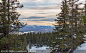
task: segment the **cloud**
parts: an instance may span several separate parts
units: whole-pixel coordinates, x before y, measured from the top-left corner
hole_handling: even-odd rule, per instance
[[[61,11],[60,9],[45,9],[47,10],[43,9],[38,10],[36,9],[24,9],[20,10],[19,8],[18,12],[24,17],[28,17],[32,16],[43,17],[51,15],[55,15]]]
[[[58,7],[60,7],[60,5],[59,4],[61,4],[61,0],[59,1],[58,0],[19,0],[24,5],[24,8],[26,8],[26,9],[58,9]],[[58,4],[58,5],[57,5]]]
[[[28,17],[28,19],[37,19],[44,18],[46,17],[42,17],[30,16],[32,17]]]
[[[61,0],[18,0],[22,3],[57,3],[63,1]]]
[[[49,19],[43,19],[35,20],[37,19],[31,20],[29,21],[50,21],[50,22],[54,21],[53,17],[52,19],[47,18]]]
[[[54,22],[54,19],[56,19],[56,16],[54,15],[48,15],[50,16],[42,17],[33,16],[25,18],[21,18],[22,21],[47,21]]]
[[[22,9],[24,10],[19,10],[19,12],[21,15],[20,19],[21,21],[30,25],[33,25],[31,24],[36,25],[47,25],[45,24],[50,25],[54,24],[54,19],[56,19],[56,14],[60,12],[62,10],[58,9],[39,9],[41,10],[35,9],[24,9],[26,10]]]
[[[58,0],[56,1],[56,0],[53,0],[53,1],[52,0],[20,0],[20,2],[24,4],[24,8],[21,9],[18,9],[18,12],[22,15],[20,18],[27,18],[27,17],[31,17],[32,18],[32,16],[37,16],[37,17],[47,17],[47,16],[54,15],[54,16],[57,14],[61,11],[60,8],[61,5],[57,5],[57,3],[60,3],[61,1],[58,1]],[[25,1],[23,2],[23,1]],[[58,1],[58,2],[57,1]]]
[[[55,23],[54,22],[46,21],[28,21],[24,22],[26,21],[20,21],[26,23],[29,25],[44,25],[53,26],[51,25]]]
[[[61,4],[60,6],[61,0],[60,1],[58,0],[19,0],[20,2],[21,3],[25,6],[21,9],[18,9],[18,11],[21,15],[20,18],[21,22],[28,23],[26,24],[33,25],[52,25],[54,22],[55,17],[56,19],[56,14],[57,14],[61,11],[60,8]],[[58,4],[60,5],[57,5]]]
[[[46,9],[44,10],[51,9],[60,9],[61,4],[60,6],[60,4],[57,5],[56,3],[55,5],[51,5],[41,6],[29,6],[25,5],[24,8],[29,9],[33,9],[40,10],[44,9],[42,10]]]
[[[44,18],[46,17],[42,17],[33,16],[25,18],[20,18],[23,19],[39,19]]]

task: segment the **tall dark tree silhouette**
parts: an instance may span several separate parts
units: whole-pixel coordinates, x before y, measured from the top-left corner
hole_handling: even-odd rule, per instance
[[[79,1],[80,0],[63,0],[62,3],[62,5],[61,10],[62,10],[59,14],[56,20],[54,20],[58,22],[55,24],[55,29],[53,30],[57,31],[54,33],[58,35],[56,35],[57,41],[54,41],[56,42],[52,44],[56,44],[55,47],[59,49],[54,49],[60,52],[64,52],[65,53],[66,52],[73,53],[73,51],[78,47],[76,46],[80,46],[83,42],[84,44],[84,38],[83,40],[85,32],[85,27],[83,23],[83,20],[80,14],[82,13],[79,12],[79,8],[77,7],[80,5],[75,3]]]
[[[19,37],[18,35],[15,35],[15,36],[13,34],[10,34],[11,32],[19,31],[20,28],[24,27],[26,24],[20,22],[20,20],[18,19],[20,15],[20,14],[18,14],[18,12],[17,12],[17,8],[22,8],[24,6],[20,4],[19,1],[16,0],[1,0],[1,2],[0,2],[0,33],[3,33],[3,35],[0,35],[0,50],[3,50],[4,49],[5,50],[6,49],[7,50],[16,48],[15,49],[20,49],[18,47],[22,47],[20,45],[22,45],[21,40],[20,39],[18,39]],[[26,42],[26,39],[25,42]],[[15,45],[14,42],[15,42]],[[4,35],[4,36],[3,36]],[[18,38],[17,37],[18,37]],[[18,39],[18,40],[17,39]],[[16,40],[17,40],[17,41]],[[26,43],[25,44],[26,44]],[[18,45],[17,45],[18,44]]]
[[[15,0],[1,0],[0,5],[0,24],[1,28],[0,26],[1,31],[4,35],[5,36],[3,37],[8,36],[9,32],[16,31],[20,30],[18,29],[25,26],[25,24],[20,22],[18,19],[20,15],[21,14],[18,14],[17,10],[16,12],[17,8],[22,8],[23,6],[24,5],[20,5],[19,1]]]

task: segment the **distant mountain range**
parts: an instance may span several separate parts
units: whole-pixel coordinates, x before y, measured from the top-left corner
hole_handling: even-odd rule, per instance
[[[44,26],[32,25],[26,25],[26,26],[20,29],[20,31],[27,32],[33,32],[37,33],[38,32],[44,33],[48,32],[52,32],[55,27],[53,26]]]

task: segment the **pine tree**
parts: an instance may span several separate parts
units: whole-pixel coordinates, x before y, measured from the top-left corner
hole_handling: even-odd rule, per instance
[[[21,14],[18,14],[17,10],[16,12],[17,8],[22,8],[23,6],[24,5],[20,5],[19,1],[15,0],[1,0],[0,5],[0,26],[3,26],[1,27],[0,27],[2,31],[0,31],[4,34],[4,38],[6,35],[7,37],[9,33],[14,31],[18,31],[19,29],[20,28],[25,26],[23,22],[22,24],[18,19],[20,15]]]
[[[86,0],[85,1],[84,7],[81,12],[82,12],[81,16],[82,15],[83,22],[86,28]]]
[[[16,41],[18,37],[17,38],[15,36],[17,36],[16,34],[15,36],[10,35],[11,32],[18,31],[21,27],[24,27],[25,25],[24,23],[21,23],[18,19],[19,18],[20,14],[18,14],[18,12],[16,11],[17,10],[17,8],[22,8],[23,7],[23,5],[20,5],[19,1],[16,0],[1,0],[1,2],[0,2],[0,33],[3,33],[3,35],[2,36],[4,37],[2,37],[0,38],[0,47],[1,49],[0,50],[2,49],[4,49],[4,50],[7,49],[8,51],[9,49],[20,49],[18,48],[21,45],[21,41],[20,40]],[[6,44],[5,42],[7,42]],[[14,43],[16,43],[14,44]],[[4,36],[3,35],[4,35]],[[15,37],[15,38],[14,37]],[[12,38],[13,38],[13,39]],[[12,40],[11,40],[12,39]],[[1,48],[2,47],[2,48]]]
[[[73,52],[77,47],[78,46],[79,46],[83,43],[84,39],[83,40],[84,36],[83,36],[85,32],[85,28],[82,21],[83,21],[83,20],[80,15],[80,13],[78,9],[78,7],[79,5],[74,3],[78,2],[78,0],[68,0],[70,1],[64,0],[63,2],[62,0],[62,5],[61,9],[62,11],[61,12],[55,21],[57,21],[56,25],[55,26],[55,30],[56,32],[54,33],[58,35],[56,35],[57,41],[55,39],[55,42],[57,42],[52,44],[56,44],[55,47],[59,48],[57,50],[60,52],[65,52],[69,51],[69,53],[73,53]],[[59,46],[56,46],[57,44]]]
[[[61,47],[63,46],[62,43],[63,45],[64,36],[65,38],[67,34],[69,34],[68,30],[69,32],[69,22],[68,24],[69,20],[69,14],[68,16],[69,12],[68,2],[65,0],[61,2],[63,3],[62,4],[61,7],[62,5],[61,10],[62,10],[59,14],[58,16],[60,16],[56,18],[58,19],[54,20],[58,22],[56,24],[58,25],[55,25],[55,29],[53,30],[57,31],[53,34],[57,34],[56,37],[57,39],[54,41],[58,42],[53,44],[58,44],[59,46],[58,47],[59,49],[57,50],[61,50],[65,48]]]

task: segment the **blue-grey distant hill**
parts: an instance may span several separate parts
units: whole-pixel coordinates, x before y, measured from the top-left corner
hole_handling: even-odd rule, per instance
[[[40,33],[52,32],[54,28],[54,26],[44,26],[32,25],[26,25],[26,26],[20,29],[20,31],[27,32],[42,32]]]

